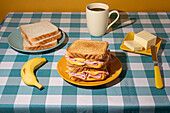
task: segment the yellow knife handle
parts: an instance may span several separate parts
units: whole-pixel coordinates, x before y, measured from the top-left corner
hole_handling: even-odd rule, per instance
[[[163,85],[160,71],[159,66],[154,66],[155,78],[155,84],[156,88],[160,89],[163,88]]]

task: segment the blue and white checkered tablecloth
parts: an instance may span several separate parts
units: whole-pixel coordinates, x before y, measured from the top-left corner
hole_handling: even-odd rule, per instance
[[[87,29],[85,12],[43,12],[39,13],[31,12],[9,12],[0,30],[0,113],[33,113],[61,113],[88,113],[92,112],[97,113],[139,113],[153,113],[155,112],[170,113],[170,36],[170,12],[120,12],[120,19],[112,27],[108,33],[100,37],[94,37],[89,34]],[[103,86],[93,87],[78,87],[70,84],[62,79],[58,73],[56,67],[59,60],[65,53],[66,49],[70,46],[73,41],[78,39],[101,40],[109,42],[109,48],[120,60],[123,66],[123,70],[118,78],[110,83]],[[42,21],[44,20],[48,20],[57,26],[67,34],[68,41],[64,42],[64,46],[61,46],[50,52],[37,54],[28,54],[17,52],[9,46],[7,41],[9,34],[17,29],[20,25]],[[159,51],[158,55],[160,67],[165,87],[162,89],[155,89],[153,65],[151,56],[136,54],[124,51],[120,49],[121,43],[128,32],[133,32],[137,33],[143,30],[145,30],[157,36],[162,38],[162,42]],[[36,74],[39,81],[45,88],[40,91],[39,89],[25,85],[20,76],[20,71],[24,63],[30,59],[38,56],[47,58],[48,62],[38,70]],[[114,18],[114,14],[113,16],[110,18]]]

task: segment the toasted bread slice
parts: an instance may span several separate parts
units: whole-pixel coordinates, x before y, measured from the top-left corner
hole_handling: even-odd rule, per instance
[[[71,57],[73,58],[77,58],[75,57],[79,58],[92,59],[101,60],[105,58],[106,57],[106,53],[108,45],[108,42],[103,41],[99,41],[85,40],[77,40],[75,41],[68,47],[66,51],[66,55]]]
[[[30,42],[38,41],[48,37],[56,35],[59,31],[57,26],[53,25],[51,22],[47,21],[40,21],[42,22],[38,22],[31,24],[21,25],[20,28],[21,31]]]
[[[57,45],[58,44],[57,40],[55,40],[40,46],[31,46],[28,41],[24,40],[23,41],[23,49],[28,51],[32,51],[46,49],[51,48]]]
[[[55,35],[44,39],[38,41],[32,42],[27,39],[25,35],[21,32],[21,37],[22,35],[23,39],[27,40],[31,46],[40,46],[52,41],[59,39],[62,35],[60,31]]]

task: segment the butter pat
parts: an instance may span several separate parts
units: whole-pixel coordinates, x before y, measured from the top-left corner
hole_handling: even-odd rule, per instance
[[[140,32],[136,34],[135,33],[134,40],[135,41],[139,44],[143,46],[145,49],[145,50],[150,48],[151,45],[155,45],[156,43],[156,39],[157,37],[150,33],[146,31],[142,31]]]
[[[144,48],[133,40],[126,40],[128,41],[124,41],[124,45],[126,46],[133,51],[138,51],[143,49]]]

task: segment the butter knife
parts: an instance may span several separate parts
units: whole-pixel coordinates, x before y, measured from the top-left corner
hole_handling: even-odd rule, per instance
[[[162,78],[161,75],[158,63],[157,55],[156,51],[156,48],[153,44],[151,47],[152,59],[154,64],[154,68],[155,80],[155,84],[156,88],[160,89],[163,88]]]

